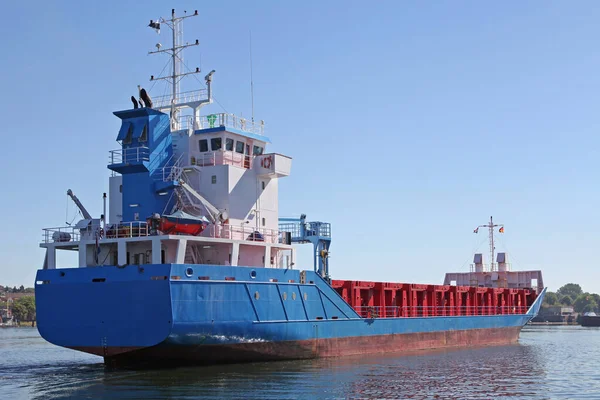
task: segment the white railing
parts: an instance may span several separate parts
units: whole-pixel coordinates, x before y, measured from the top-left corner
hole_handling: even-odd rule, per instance
[[[191,115],[181,116],[173,123],[174,129],[181,130],[190,128],[195,130],[202,129],[206,129],[220,127],[228,127],[260,135],[264,135],[265,129],[264,121],[260,121],[254,122],[233,114],[221,113],[213,114],[201,116],[197,119]]]
[[[279,230],[275,230],[260,228],[256,228],[228,225],[230,224],[222,225],[217,225],[211,224],[203,231],[202,236],[216,238],[257,242],[274,243],[281,243],[281,238]]]
[[[105,231],[101,229],[98,231],[100,239],[107,238],[106,239],[140,237],[145,237],[150,235],[150,230],[146,221],[131,221],[107,226]],[[56,228],[47,228],[43,229],[43,243],[56,243],[79,242],[81,239],[81,232],[73,227],[58,227]],[[95,237],[93,232],[87,239],[94,239]]]
[[[208,99],[208,93],[206,89],[201,89],[199,90],[191,91],[180,93],[177,98],[176,97],[172,103],[172,96],[170,95],[155,97],[153,101],[153,108],[158,109],[170,108],[173,103],[176,105],[181,104],[198,102],[203,101]]]
[[[74,227],[68,226],[70,227],[65,227],[47,228],[43,229],[43,242],[46,243],[61,242],[59,243],[74,242],[78,242],[80,239],[80,234],[79,230],[75,230]]]
[[[263,135],[265,128],[264,121],[254,122],[241,117],[239,117],[233,114],[219,113],[221,114],[214,114],[201,116],[199,122],[202,129],[210,128],[220,126],[230,127],[247,132],[251,132],[256,134]]]
[[[470,264],[470,272],[472,273],[476,273],[478,268],[478,265],[480,265],[482,269],[483,270],[479,272],[490,272],[507,271],[511,271],[512,269],[512,263],[504,263],[504,266],[500,265],[500,263],[491,263],[493,264]]]
[[[154,176],[154,180],[162,180],[163,182],[174,181],[179,179],[183,171],[183,169],[181,165],[184,154],[181,154],[177,159],[171,166],[163,167],[160,172],[160,177]],[[174,154],[170,157],[172,158],[176,155]]]
[[[190,157],[190,164],[200,166],[229,165],[248,168],[252,168],[252,163],[254,156],[246,155],[231,151],[226,150],[224,151],[217,151],[197,154]]]
[[[108,239],[121,238],[145,237],[150,235],[150,230],[147,222],[141,221],[132,221],[130,222],[122,222],[118,224],[107,226],[106,231],[103,236]]]
[[[133,148],[127,148],[109,151],[109,163],[111,164],[134,163],[138,162],[149,161],[149,148],[145,147],[137,147]]]

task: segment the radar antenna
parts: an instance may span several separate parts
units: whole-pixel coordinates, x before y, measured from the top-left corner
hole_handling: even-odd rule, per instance
[[[196,9],[193,14],[187,15],[178,18],[175,13],[175,9],[172,9],[171,18],[167,19],[161,17],[157,20],[151,20],[148,26],[157,31],[160,35],[160,29],[163,24],[169,27],[172,33],[172,47],[168,48],[163,48],[159,42],[156,46],[157,50],[148,52],[150,54],[167,53],[171,58],[172,68],[171,75],[159,77],[151,76],[149,81],[166,80],[171,86],[171,95],[155,98],[154,107],[152,108],[162,111],[170,110],[171,122],[171,129],[176,130],[183,129],[181,108],[188,107],[194,110],[193,123],[194,129],[199,129],[199,111],[200,107],[206,104],[212,103],[211,82],[210,78],[206,80],[207,90],[201,90],[183,93],[180,92],[180,84],[183,77],[202,73],[198,66],[194,71],[184,72],[183,50],[190,47],[199,45],[199,39],[191,43],[183,43],[183,20],[189,18],[194,17],[199,15]]]

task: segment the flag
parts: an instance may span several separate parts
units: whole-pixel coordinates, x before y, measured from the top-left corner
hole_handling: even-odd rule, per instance
[[[478,233],[478,231],[479,227],[478,227],[472,232],[477,233]]]
[[[500,233],[504,233],[504,227],[500,227],[499,232]]]

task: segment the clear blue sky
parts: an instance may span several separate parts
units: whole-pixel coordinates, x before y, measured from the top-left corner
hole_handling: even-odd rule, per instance
[[[598,187],[600,64],[600,2],[535,1],[489,2],[455,0],[434,2],[382,1],[223,2],[191,1],[173,4],[179,10],[199,8],[200,18],[186,24],[186,39],[200,39],[200,50],[188,53],[187,64],[217,71],[214,82],[215,97],[227,111],[250,115],[248,31],[253,31],[255,116],[266,121],[273,144],[270,149],[294,157],[292,175],[280,183],[280,210],[284,217],[306,213],[310,219],[333,223],[331,268],[334,278],[439,283],[447,271],[467,271],[475,247],[486,252],[485,233],[474,235],[472,230],[491,216],[507,226],[497,250],[508,250],[515,269],[543,269],[546,285],[553,289],[569,281],[580,283],[585,290],[600,292]],[[31,286],[45,254],[38,247],[43,227],[65,225],[66,190],[71,187],[94,214],[101,214],[101,194],[108,189],[107,151],[117,148],[115,140],[120,121],[110,113],[130,106],[128,97],[152,74],[158,75],[166,59],[145,54],[159,41],[168,41],[145,26],[150,20],[170,14],[169,2],[149,0],[113,2],[9,2],[4,5],[0,35],[3,39],[0,88],[4,144],[0,207],[3,211],[0,241],[0,284]],[[300,259],[306,268],[312,267],[306,249]],[[204,111],[222,111],[216,104]]]

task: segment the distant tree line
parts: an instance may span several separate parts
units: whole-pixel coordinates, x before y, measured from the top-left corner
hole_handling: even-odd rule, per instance
[[[556,292],[547,292],[544,298],[543,306],[572,306],[575,312],[579,313],[592,312],[600,313],[600,294],[584,292],[579,284],[569,283],[559,288]]]
[[[5,286],[0,285],[0,294],[7,293],[30,293],[34,294],[35,290],[34,288],[26,288],[22,285],[18,288],[15,286],[12,288]]]
[[[24,296],[14,301],[11,308],[12,314],[15,319],[20,322],[23,321],[31,321],[33,326],[33,322],[36,321],[36,315],[35,298],[32,296]]]

